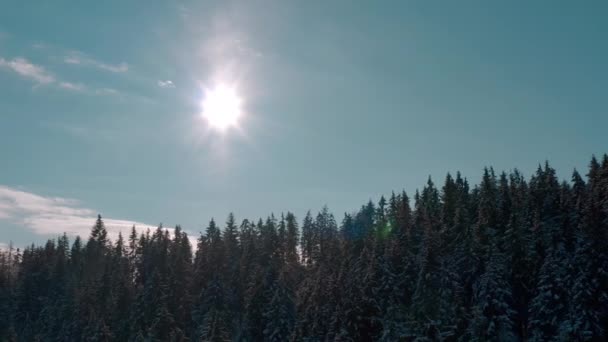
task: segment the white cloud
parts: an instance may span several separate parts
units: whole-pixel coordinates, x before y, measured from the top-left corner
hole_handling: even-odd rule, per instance
[[[33,81],[40,85],[52,85],[62,89],[76,92],[80,92],[97,95],[111,95],[119,93],[116,90],[108,88],[90,89],[85,85],[81,83],[75,83],[61,80],[57,78],[42,66],[34,64],[22,57],[18,57],[11,60],[0,57],[0,69],[4,69],[12,71],[25,78]]]
[[[74,84],[76,83],[64,82],[60,82],[59,85],[61,88],[74,91],[83,91],[87,88],[82,84],[80,83]]]
[[[71,57],[67,56],[64,60],[65,63],[70,64],[81,64],[81,60],[79,58]]]
[[[114,65],[100,64],[98,66],[103,69],[114,72],[124,72],[128,71],[128,65],[125,63],[123,62],[118,65]]]
[[[157,85],[162,88],[175,88],[175,87],[174,83],[170,80],[164,80],[166,81],[160,80],[158,80]]]
[[[64,58],[64,62],[68,64],[77,65],[89,66],[108,71],[116,73],[120,73],[127,72],[129,68],[125,61],[118,64],[111,64],[105,63],[90,57],[82,52],[76,51],[72,51]]]
[[[25,78],[30,79],[40,84],[47,84],[55,82],[54,76],[49,73],[44,67],[30,63],[27,59],[19,57],[9,60],[0,57],[0,67],[11,70],[16,73]]]
[[[25,227],[40,235],[59,235],[65,232],[70,235],[79,235],[86,238],[89,234],[97,215],[97,211],[84,207],[78,200],[56,197],[47,197],[5,186],[0,185],[0,218]],[[126,233],[134,225],[140,228],[151,227],[151,225],[131,220],[108,218],[103,218],[110,237],[115,239],[120,231]]]

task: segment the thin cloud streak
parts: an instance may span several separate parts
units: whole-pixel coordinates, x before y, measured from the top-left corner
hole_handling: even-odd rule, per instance
[[[74,91],[83,91],[86,89],[84,85],[79,83],[77,84],[72,83],[68,82],[60,82],[59,85],[61,88]]]
[[[166,81],[160,80],[158,80],[157,85],[161,88],[175,88],[175,84],[170,80],[164,80]]]
[[[95,95],[115,95],[119,93],[117,90],[109,88],[92,89],[81,83],[75,83],[61,80],[56,77],[43,66],[35,64],[22,57],[17,57],[11,60],[0,57],[0,69],[11,71],[26,79],[37,83],[37,86],[44,85],[52,85],[58,88],[74,92],[85,93]]]
[[[114,89],[110,88],[100,88],[102,89],[97,89],[95,92],[95,94],[100,95],[111,95],[118,94],[118,91]]]
[[[48,72],[43,66],[36,65],[21,57],[18,57],[11,60],[7,60],[1,57],[0,58],[0,67],[10,70],[25,78],[32,80],[39,84],[49,84],[55,82],[55,77]]]
[[[77,51],[71,51],[64,59],[65,64],[88,66],[115,73],[123,73],[129,70],[128,64],[124,62],[117,64],[110,64],[102,62],[91,57],[81,52]]]

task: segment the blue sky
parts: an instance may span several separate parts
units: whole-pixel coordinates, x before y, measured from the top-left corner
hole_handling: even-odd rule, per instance
[[[584,170],[592,154],[604,154],[607,146],[608,27],[606,2],[516,1],[425,1],[337,2],[296,1],[192,2],[156,1],[141,7],[121,1],[28,3],[8,0],[0,16],[0,243],[14,242],[19,246],[67,231],[86,235],[96,213],[102,213],[114,231],[131,225],[182,224],[189,232],[199,232],[212,216],[221,221],[233,210],[239,220],[292,210],[301,219],[307,209],[317,210],[325,204],[338,216],[393,190],[415,191],[430,175],[440,183],[447,172],[459,171],[476,182],[484,166],[491,165],[500,171],[517,167],[529,176],[539,162],[549,159],[562,178],[568,178],[574,167]],[[211,130],[200,114],[204,90],[224,81],[236,84],[244,112],[237,128],[222,133]]]

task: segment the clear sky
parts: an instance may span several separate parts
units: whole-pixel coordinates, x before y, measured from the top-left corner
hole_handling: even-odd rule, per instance
[[[413,192],[431,176],[441,184],[446,173],[459,170],[475,183],[486,164],[503,171],[517,167],[528,177],[540,162],[549,159],[562,178],[568,178],[574,167],[584,170],[592,154],[600,155],[608,151],[608,1],[283,1],[203,2],[150,1],[146,3],[118,1],[4,1],[0,15],[0,244],[13,240],[18,246],[66,231],[87,234],[96,213],[101,213],[114,229],[137,223],[172,226],[179,223],[190,232],[199,232],[212,216],[222,222],[231,210],[240,220],[291,210],[301,219],[307,209],[317,210],[327,204],[340,220],[343,213],[392,190]],[[213,130],[201,114],[201,104],[208,89],[229,83],[240,97],[242,114],[236,126],[223,131]]]

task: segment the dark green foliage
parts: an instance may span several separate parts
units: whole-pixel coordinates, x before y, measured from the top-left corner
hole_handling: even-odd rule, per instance
[[[222,228],[212,219],[198,239],[194,256],[189,237],[182,228],[138,231],[133,227],[125,241],[120,233],[116,240],[99,215],[86,242],[76,236],[71,246],[65,234],[40,246],[33,245],[21,250],[11,247],[0,252],[0,341],[534,341],[602,341],[607,339],[608,309],[608,155],[599,160],[593,157],[585,180],[576,170],[570,182],[559,182],[555,171],[546,163],[527,181],[518,170],[497,175],[492,168],[485,168],[479,184],[471,188],[465,177],[448,174],[440,189],[429,179],[421,191],[415,191],[413,206],[405,192],[395,193],[374,203],[370,201],[355,212],[345,214],[340,226],[326,206],[316,213],[307,212],[300,229],[293,213],[238,224],[231,213]]]

